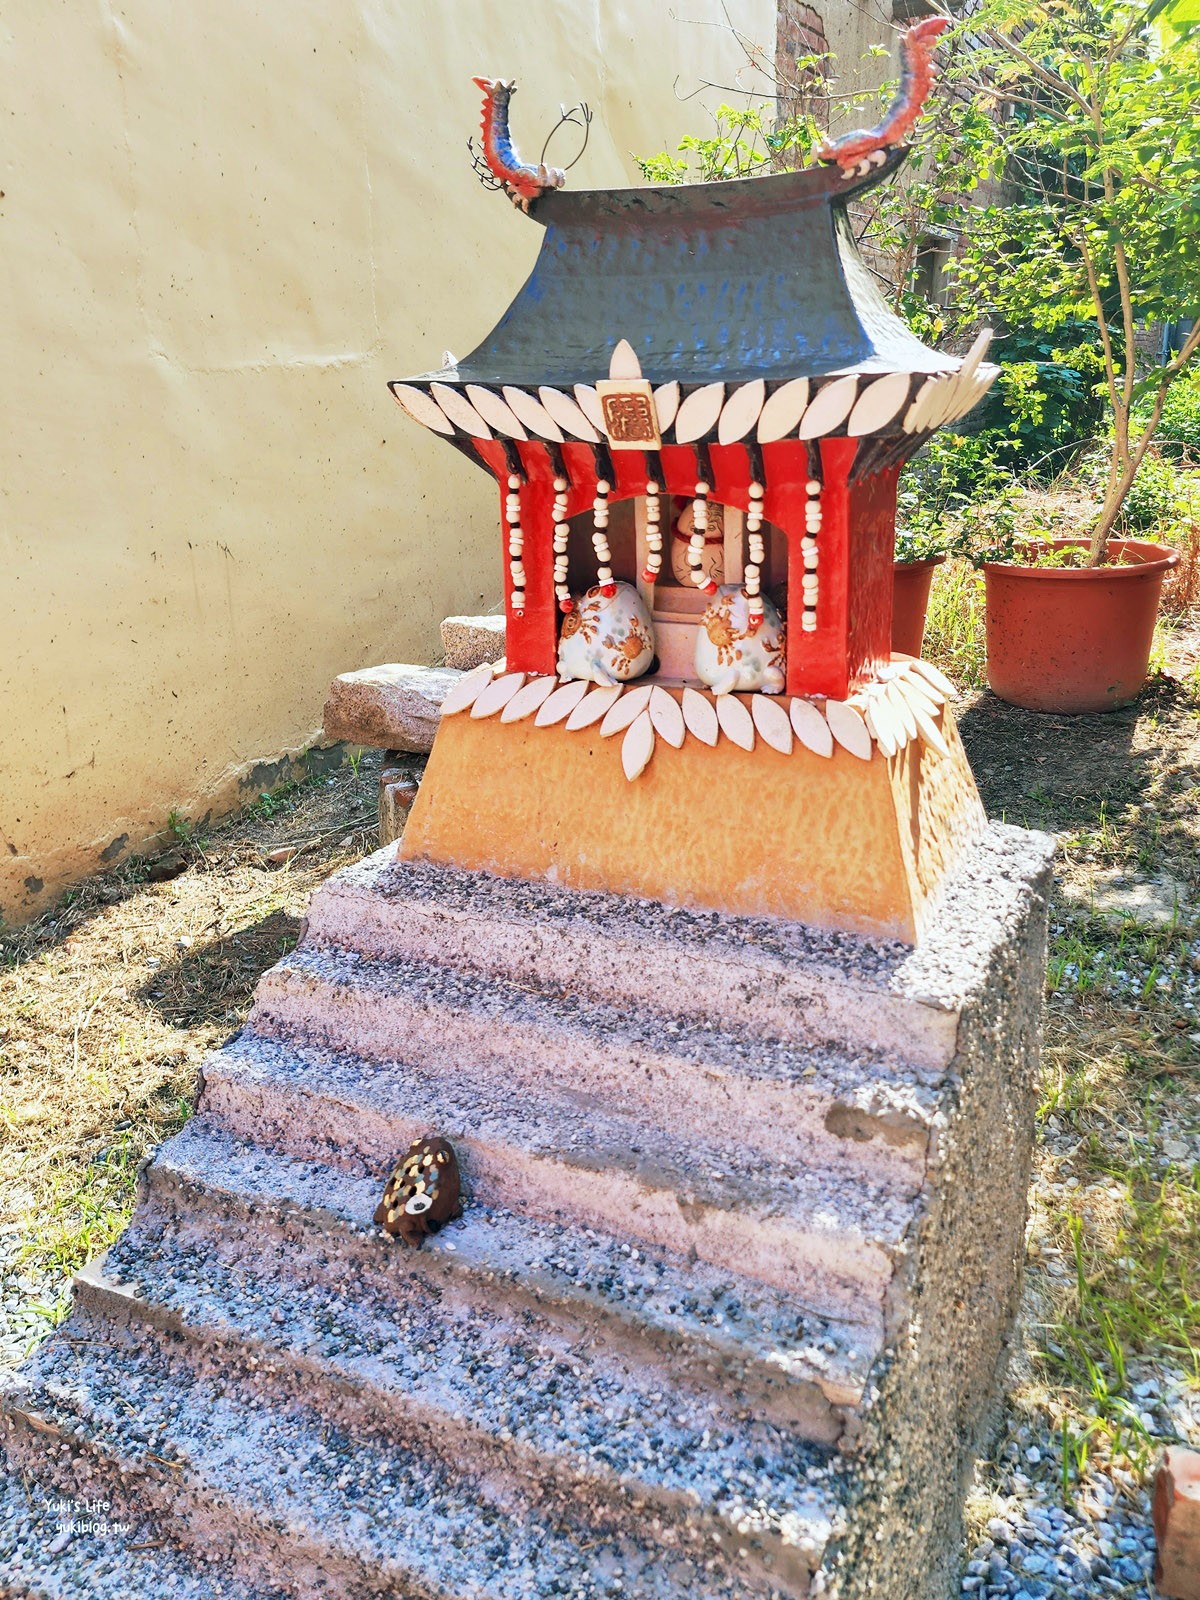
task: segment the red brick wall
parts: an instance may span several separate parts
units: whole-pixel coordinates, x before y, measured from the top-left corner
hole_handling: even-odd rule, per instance
[[[778,110],[781,121],[805,113],[814,114],[825,127],[828,123],[828,106],[825,94],[825,73],[823,69],[797,68],[797,60],[812,55],[825,56],[829,49],[823,18],[816,8],[805,0],[779,0],[777,15],[775,68],[780,97]]]

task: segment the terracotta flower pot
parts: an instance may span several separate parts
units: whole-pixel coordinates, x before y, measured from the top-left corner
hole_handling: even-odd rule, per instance
[[[1045,568],[995,563],[985,563],[987,668],[989,686],[1002,700],[1036,711],[1078,713],[1114,710],[1133,701],[1145,681],[1163,577],[1180,560],[1176,551],[1143,541],[1109,540],[1110,560],[1129,563],[1091,568]],[[1081,547],[1078,538],[1046,541],[1055,550]]]
[[[919,658],[922,645],[932,578],[936,568],[945,561],[944,554],[925,559],[894,562],[892,638],[892,650]]]

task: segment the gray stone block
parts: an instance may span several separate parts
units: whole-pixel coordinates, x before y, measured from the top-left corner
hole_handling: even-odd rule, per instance
[[[463,674],[456,670],[409,664],[388,664],[339,675],[332,683],[324,710],[324,725],[327,738],[361,746],[416,753],[429,753],[436,735],[443,700]]]
[[[442,620],[440,631],[446,666],[464,671],[470,670],[483,663],[493,663],[505,654],[505,620],[503,616],[454,616]]]

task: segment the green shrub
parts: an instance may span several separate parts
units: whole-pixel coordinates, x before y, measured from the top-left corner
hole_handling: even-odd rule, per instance
[[[988,356],[1001,364],[1001,376],[981,405],[982,430],[995,436],[997,453],[1012,472],[1044,480],[1054,479],[1092,441],[1104,409],[1096,384],[1103,371],[1096,328],[1076,323],[1057,330],[1054,335],[1031,331],[1010,331],[997,340]]]
[[[974,506],[1007,494],[1013,477],[999,456],[1000,435],[983,433],[969,436],[946,432],[936,433],[905,467],[898,483],[896,556],[901,560],[920,559],[957,550],[962,540],[962,519],[969,517]]]
[[[1176,459],[1185,458],[1200,464],[1200,370],[1182,376],[1168,392],[1157,437],[1164,453]]]

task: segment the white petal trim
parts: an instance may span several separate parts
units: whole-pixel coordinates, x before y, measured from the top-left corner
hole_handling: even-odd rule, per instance
[[[652,391],[660,433],[665,434],[674,423],[679,407],[681,390],[678,380],[671,380]]]
[[[753,718],[745,705],[731,693],[717,698],[715,702],[717,715],[721,730],[730,741],[747,752],[753,751],[755,739]]]
[[[566,721],[565,726],[568,731],[575,731],[589,726],[601,720],[614,705],[623,692],[623,685],[616,685],[596,688],[582,699],[571,712]]]
[[[627,779],[632,782],[644,771],[654,752],[655,732],[648,713],[643,711],[629,727],[623,739],[621,753],[623,769]]]
[[[504,707],[501,716],[501,723],[510,723],[522,720],[532,715],[557,687],[557,678],[553,675],[532,677]]]
[[[805,439],[827,436],[847,419],[855,403],[859,382],[856,374],[838,379],[822,388],[807,408],[798,430],[798,438]]]
[[[718,443],[731,444],[745,437],[757,422],[765,401],[765,379],[755,379],[738,387],[725,403],[721,412],[718,424]]]
[[[657,734],[675,749],[683,746],[686,730],[683,714],[679,704],[664,688],[656,685],[652,689],[648,707],[649,716]]]
[[[912,668],[948,698],[956,698],[958,692],[954,684],[932,664],[919,659],[913,659]]]
[[[516,386],[508,385],[503,388],[504,399],[526,428],[542,439],[558,443],[564,442],[564,436],[558,424],[538,399]]]
[[[865,722],[859,711],[846,702],[828,700],[825,706],[825,716],[831,731],[838,744],[849,753],[862,760],[870,761],[873,750],[873,743]]]
[[[611,357],[608,378],[613,381],[642,379],[642,372],[640,362],[633,347],[627,339],[621,338],[614,347]]]
[[[491,430],[462,392],[443,384],[433,383],[430,392],[446,416],[461,430],[474,437],[489,440],[493,437]]]
[[[605,436],[605,423],[602,408],[597,390],[592,386],[579,383],[574,386],[574,397],[584,415],[597,431],[599,436]]]
[[[683,691],[681,710],[688,731],[703,744],[714,748],[719,737],[719,722],[713,701],[690,686],[686,686]]]
[[[470,708],[475,699],[492,680],[491,664],[484,663],[468,672],[446,695],[441,706],[441,716],[455,715]]]
[[[528,437],[526,430],[507,404],[499,395],[479,385],[467,384],[466,395],[477,411],[495,432],[501,436],[524,442]]]
[[[453,436],[453,426],[435,401],[424,391],[409,385],[396,383],[391,389],[394,398],[403,411],[420,424],[445,436]]]
[[[762,694],[755,694],[751,699],[751,710],[757,732],[766,743],[781,754],[787,756],[791,754],[793,746],[793,731],[787,710],[779,701]]]
[[[812,753],[825,758],[833,756],[834,740],[828,723],[816,706],[806,699],[796,697],[791,700],[789,710],[791,724],[798,740]]]
[[[512,698],[525,684],[526,676],[523,672],[514,672],[495,679],[482,689],[472,704],[470,714],[472,718],[480,719],[494,715],[505,707]]]
[[[854,404],[847,423],[847,434],[855,437],[880,432],[892,422],[904,406],[911,388],[911,375],[904,373],[892,373],[868,383]]]
[[[600,724],[600,733],[602,737],[609,737],[626,729],[635,718],[648,707],[654,685],[642,684],[626,690],[619,700],[615,702]]]
[[[535,726],[552,726],[566,718],[592,686],[587,680],[572,680],[554,691],[540,707],[535,717]]]
[[[757,438],[760,443],[775,442],[786,437],[797,429],[809,402],[810,386],[808,378],[798,378],[785,383],[766,399],[758,421]]]
[[[724,400],[725,388],[724,382],[715,382],[706,385],[686,396],[681,403],[675,419],[675,440],[679,443],[692,443],[713,433]]]
[[[563,430],[574,437],[588,443],[598,443],[601,437],[575,399],[563,392],[547,386],[541,386],[538,391],[539,398],[548,413]]]

